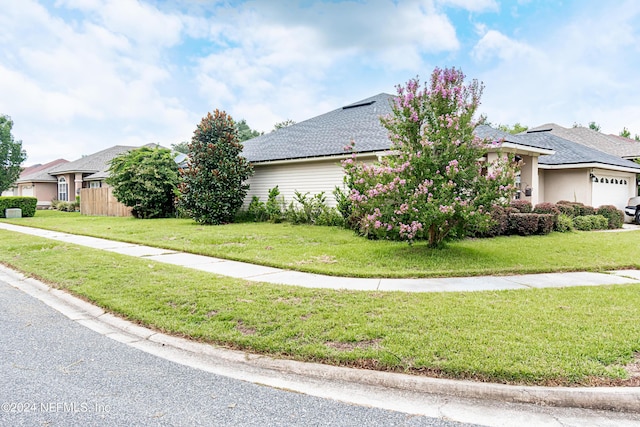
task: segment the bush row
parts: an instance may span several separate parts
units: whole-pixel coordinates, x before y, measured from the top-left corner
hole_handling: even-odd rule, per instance
[[[261,201],[258,196],[253,197],[246,211],[240,211],[237,218],[240,221],[268,222],[277,223],[285,221],[294,224],[304,224],[334,226],[342,226],[344,223],[342,216],[337,209],[328,206],[326,202],[326,197],[323,192],[312,196],[308,193],[295,192],[293,201],[286,206],[283,198],[281,195],[277,186],[269,190],[268,199],[266,203]]]
[[[32,217],[35,215],[37,202],[37,198],[35,197],[9,196],[4,197],[0,197],[0,218],[5,218],[5,209],[12,209],[17,208],[21,209],[22,213],[22,217]]]
[[[58,200],[52,200],[51,208],[59,211],[66,212],[74,212],[79,209],[80,205],[79,197],[78,195],[75,202],[62,201]]]
[[[614,229],[622,227],[625,214],[614,206],[608,205],[601,206],[597,209],[580,203],[562,201],[555,204],[551,203],[541,203],[533,207],[529,201],[517,200],[507,207],[499,206],[494,206],[492,212],[492,225],[486,232],[482,233],[483,236],[490,237],[514,234],[522,235],[547,234],[552,231],[565,232],[576,229],[584,231],[606,229]]]

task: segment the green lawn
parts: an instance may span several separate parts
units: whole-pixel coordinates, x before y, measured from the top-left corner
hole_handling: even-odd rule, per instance
[[[0,230],[0,262],[38,278],[56,287],[67,289],[113,312],[159,330],[229,347],[293,359],[452,378],[461,378],[519,384],[567,385],[640,384],[638,376],[630,379],[625,367],[640,351],[640,288],[636,286],[614,286],[461,293],[438,293],[364,292],[309,289],[243,281],[41,238]],[[200,227],[179,223],[178,229],[197,231]],[[130,229],[127,221],[113,221],[112,225],[125,224],[117,233]],[[156,235],[175,236],[170,230],[155,230]],[[103,228],[110,221],[100,219]],[[150,224],[155,222],[140,221],[135,224]],[[92,222],[81,220],[85,227]]]
[[[139,220],[132,218],[92,217],[71,213],[52,211],[38,211],[35,217],[4,221],[18,224],[123,241],[301,271],[332,275],[363,277],[433,277],[531,273],[566,271],[596,271],[640,267],[640,231],[617,233],[591,232],[556,233],[550,235],[525,237],[512,236],[489,239],[471,239],[449,243],[444,249],[428,249],[424,243],[410,245],[402,242],[372,241],[359,237],[351,231],[339,228],[267,223],[247,223],[218,226],[203,226],[186,219]]]

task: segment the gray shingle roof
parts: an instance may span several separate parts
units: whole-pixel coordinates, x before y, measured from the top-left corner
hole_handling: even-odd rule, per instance
[[[370,152],[388,150],[390,145],[386,129],[380,124],[379,117],[391,113],[390,103],[394,96],[384,93],[377,95],[287,127],[256,137],[244,142],[243,155],[251,162],[256,162],[302,158],[328,156],[346,154],[344,149],[353,139],[357,152]]]
[[[555,150],[555,154],[549,155],[544,155],[539,157],[539,164],[544,165],[575,165],[596,163],[598,164],[636,169],[640,172],[640,164],[622,158],[560,137],[548,131],[534,131],[517,135],[523,138],[531,139],[537,142],[546,144]]]
[[[489,139],[493,141],[502,141],[533,148],[548,150],[552,150],[555,149],[544,140],[535,138],[529,138],[520,134],[518,135],[514,135],[491,127],[487,125],[478,125],[474,131],[475,135],[483,139]]]
[[[392,112],[391,104],[395,96],[383,93],[371,97],[307,120],[249,140],[244,142],[243,156],[250,162],[257,162],[331,156],[345,154],[344,148],[353,140],[357,152],[372,152],[388,150],[391,146],[387,131],[381,124],[379,118]],[[525,139],[485,126],[479,126],[476,132],[481,138],[504,139],[513,143],[531,147],[549,149],[543,145],[537,145],[536,141]]]
[[[528,130],[530,131],[545,130],[549,129],[550,133],[559,137],[615,156],[627,158],[635,158],[640,157],[640,142],[626,138],[622,138],[612,135],[607,135],[585,127],[566,128],[554,123],[548,123]]]
[[[85,156],[75,161],[60,165],[50,170],[49,173],[53,175],[58,175],[66,173],[73,173],[77,172],[82,173],[94,173],[108,170],[110,161],[117,156],[125,152],[140,147],[128,146],[123,146],[117,145],[93,154]]]
[[[20,177],[17,181],[18,183],[31,182],[53,182],[57,181],[54,177],[49,174],[49,171],[55,168],[60,166],[61,164],[68,163],[68,161],[64,159],[58,159],[51,162],[49,162],[43,165],[40,165],[29,168],[22,173]]]

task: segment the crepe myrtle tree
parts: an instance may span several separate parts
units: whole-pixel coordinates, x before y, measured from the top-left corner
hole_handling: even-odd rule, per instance
[[[213,113],[208,113],[201,121],[194,132],[189,148],[189,160],[186,168],[181,171],[183,179],[180,185],[179,207],[198,223],[207,224],[224,224],[232,221],[242,204],[249,186],[244,183],[252,174],[252,169],[245,158],[241,156],[242,145],[238,137],[238,129],[232,118],[224,112],[216,109]]]
[[[397,86],[397,95],[392,104],[392,114],[381,118],[382,125],[388,130],[392,151],[375,164],[358,163],[354,143],[347,147],[353,151],[352,157],[343,162],[346,183],[350,190],[348,197],[351,204],[351,222],[361,234],[373,238],[413,241],[427,239],[430,247],[440,246],[447,238],[460,237],[486,229],[491,223],[490,209],[492,205],[507,202],[514,191],[515,167],[510,155],[499,154],[494,162],[487,162],[487,151],[497,151],[498,143],[482,140],[474,135],[475,125],[474,116],[480,101],[483,86],[474,80],[465,85],[465,76],[460,70],[435,68],[429,86],[422,87],[418,78],[412,79],[404,86]]]

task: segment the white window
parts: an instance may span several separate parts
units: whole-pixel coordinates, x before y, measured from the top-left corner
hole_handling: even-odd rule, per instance
[[[99,181],[90,181],[89,184],[89,188],[100,188],[101,186],[101,182]]]
[[[68,201],[68,183],[67,183],[65,178],[61,176],[58,180],[58,200],[63,201]]]

